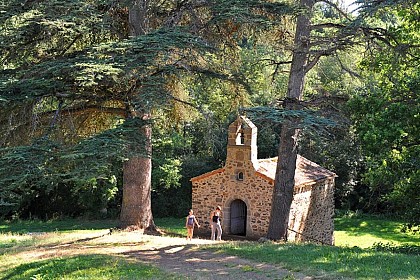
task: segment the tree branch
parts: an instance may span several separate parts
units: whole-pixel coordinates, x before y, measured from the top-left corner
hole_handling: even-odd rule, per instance
[[[363,77],[361,75],[347,68],[342,62],[338,55],[336,55],[336,57],[339,63],[341,68],[352,76],[360,79]]]
[[[319,0],[319,2],[323,2],[334,8],[335,10],[345,18],[348,20],[351,20],[348,14],[346,13],[338,7],[338,5],[328,0]]]
[[[309,72],[318,62],[321,57],[321,56],[326,55],[326,54],[319,52],[321,53],[316,54],[314,58],[311,60],[308,59],[308,62],[305,67],[305,73]]]
[[[346,28],[346,26],[341,24],[332,23],[328,22],[329,23],[325,23],[319,24],[311,25],[311,30],[316,30],[326,28],[335,28],[339,29]]]

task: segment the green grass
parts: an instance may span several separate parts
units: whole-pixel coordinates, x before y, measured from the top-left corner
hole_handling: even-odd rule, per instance
[[[417,254],[411,254],[393,253],[390,249],[408,246],[419,246],[420,242],[420,236],[401,232],[404,223],[387,219],[370,216],[347,216],[335,219],[335,246],[322,246],[311,244],[297,244],[291,243],[281,244],[269,243],[259,244],[247,242],[227,243],[222,245],[212,246],[213,250],[246,258],[257,261],[279,264],[292,271],[301,271],[309,275],[322,275],[330,279],[346,278],[369,279],[420,279],[420,258],[417,247]],[[390,246],[381,246],[384,244],[390,244]]]
[[[180,279],[175,275],[165,273],[157,268],[118,256],[103,253],[101,249],[115,245],[95,241],[96,237],[106,233],[119,223],[114,220],[100,221],[66,220],[45,222],[34,221],[0,222],[0,279],[115,279]],[[376,247],[371,247],[376,243],[391,243],[395,246],[410,246],[420,244],[420,236],[401,232],[403,224],[397,221],[369,216],[347,216],[335,219],[335,234],[336,246],[322,246],[311,244],[287,244],[244,242],[223,242],[222,244],[204,248],[257,261],[278,264],[293,272],[300,271],[308,275],[321,276],[325,279],[351,278],[356,279],[420,279],[420,256],[415,254],[394,253],[388,250],[380,250]],[[99,251],[75,255],[39,259],[26,256],[27,252],[37,252],[38,248],[60,246],[73,243],[82,244],[90,238]],[[184,218],[155,219],[156,224],[169,235],[182,236],[186,234]],[[244,267],[245,271],[252,268]]]
[[[156,218],[155,220],[155,224],[161,229],[169,235],[179,236],[184,237],[186,237],[187,233],[187,229],[185,227],[185,218]]]
[[[51,220],[46,222],[38,220],[26,220],[24,221],[20,220],[11,222],[5,221],[0,222],[0,233],[12,232],[15,234],[40,233],[43,232],[65,232],[77,230],[89,230],[108,229],[114,227],[119,223],[115,220],[89,220],[69,219],[67,220]]]
[[[221,252],[257,261],[278,264],[292,271],[300,271],[308,275],[325,276],[329,279],[337,279],[346,277],[360,279],[420,279],[420,257],[417,255],[395,254],[388,252],[381,252],[353,247],[354,248],[344,247],[320,246],[312,244],[279,244],[269,243],[259,244],[248,242],[229,242],[222,245],[213,246],[212,249]]]
[[[33,280],[46,279],[104,279],[181,279],[179,276],[167,273],[155,267],[121,257],[101,253],[100,249],[114,245],[107,243],[93,243],[99,247],[96,254],[54,257],[40,260],[27,255],[41,247],[58,247],[72,243],[76,244],[91,240],[95,242],[96,237],[108,234],[110,228],[114,227],[119,223],[115,220],[93,221],[71,219],[73,220],[57,220],[44,222],[36,220],[8,222],[4,221],[0,222],[0,280],[11,279],[29,279]],[[174,226],[178,222],[174,219],[154,220],[158,225],[163,224],[173,232],[182,234],[182,228]]]
[[[84,279],[170,279],[176,279],[175,277],[167,274],[154,267],[137,263],[131,263],[123,258],[104,255],[96,255],[82,255],[71,257],[50,259],[46,260],[31,262],[19,265],[11,269],[4,275],[2,279],[18,280],[21,279],[30,279],[34,280],[47,279],[51,280],[55,279],[59,280]]]
[[[335,245],[340,246],[357,246],[363,248],[367,248],[372,246],[376,243],[392,243],[398,245],[420,245],[420,234],[415,235],[409,232],[405,233],[401,232],[404,223],[388,219],[371,216],[349,217],[341,217],[335,219]]]

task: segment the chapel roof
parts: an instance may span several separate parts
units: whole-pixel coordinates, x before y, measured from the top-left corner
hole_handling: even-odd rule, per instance
[[[332,177],[336,177],[336,174],[305,158],[297,154],[295,178],[295,187],[304,184],[308,184]],[[241,146],[251,145],[251,150],[255,149],[255,153],[250,153],[255,156],[255,161],[259,162],[253,166],[257,166],[256,175],[262,177],[266,180],[273,182],[275,180],[275,176],[278,157],[263,159],[256,159],[257,151],[256,145],[252,145],[252,141],[256,141],[256,136],[249,142],[245,142],[245,144],[239,145],[231,138],[227,139],[229,144],[232,139],[234,147]],[[239,116],[234,122],[230,124],[229,129],[236,128],[232,130],[236,133],[238,132],[237,128],[239,123],[244,128],[249,128],[256,131],[257,127],[245,116]],[[190,179],[192,181],[197,181],[214,176],[221,173],[225,172],[225,168],[220,168],[215,170],[205,173]],[[255,163],[254,162],[254,158],[250,159]],[[228,144],[228,151],[230,147]]]
[[[331,177],[336,177],[336,174],[305,158],[303,156],[297,155],[296,167],[295,178],[295,186],[297,186],[314,182]],[[278,156],[273,158],[263,159],[259,159],[258,162],[259,167],[256,173],[266,178],[274,181],[275,177]],[[223,173],[225,170],[224,168],[220,168],[215,170],[202,174],[191,179],[191,181],[198,181],[212,176],[219,173]]]
[[[336,177],[336,174],[305,158],[303,156],[297,155],[296,167],[295,178],[295,184],[296,186],[309,183],[314,182],[331,177]],[[257,172],[262,174],[274,181],[276,170],[278,157],[273,157],[275,158],[261,159],[258,160],[259,167]]]

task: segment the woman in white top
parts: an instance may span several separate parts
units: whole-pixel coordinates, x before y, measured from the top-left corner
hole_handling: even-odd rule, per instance
[[[215,239],[216,229],[217,231],[217,240],[220,241],[221,239],[222,232],[221,223],[221,218],[220,220],[221,214],[221,207],[219,206],[217,206],[214,212],[213,210],[210,217],[210,222],[212,231],[211,236],[211,240],[215,240],[216,238]]]

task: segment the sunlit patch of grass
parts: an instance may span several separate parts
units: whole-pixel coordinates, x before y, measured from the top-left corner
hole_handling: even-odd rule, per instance
[[[241,270],[245,272],[259,271],[254,267],[249,265],[245,265],[241,267]]]
[[[361,248],[366,248],[370,247],[375,243],[382,242],[386,242],[389,240],[382,238],[380,238],[374,235],[369,234],[365,234],[360,236],[355,236],[345,231],[335,231],[335,245],[338,246],[342,246],[346,247],[357,246]]]
[[[149,242],[147,237],[137,232],[120,232],[110,235],[108,230],[101,229],[93,230],[83,230],[42,232],[42,234],[20,233],[9,232],[0,234],[0,249],[2,248],[0,256],[0,279],[128,279],[180,279],[175,276],[163,272],[157,268],[124,258],[118,258],[113,256],[115,249],[127,246],[130,250],[135,247],[141,248],[145,243]]]
[[[311,244],[294,244],[290,243],[282,244],[270,243],[258,244],[251,242],[227,242],[220,245],[213,245],[209,247],[222,253],[225,253],[257,261],[278,264],[292,271],[301,271],[306,274],[311,275],[326,275],[331,279],[335,279],[346,277],[361,279],[418,279],[420,272],[420,267],[415,264],[420,264],[420,256],[416,255],[395,254],[388,252],[382,252],[354,247],[345,247],[323,246]]]
[[[409,232],[405,233],[400,231],[403,227],[403,223],[391,220],[368,216],[357,217],[341,217],[335,219],[335,245],[340,246],[357,246],[363,248],[368,248],[379,242],[384,243],[391,242],[397,245],[415,245],[420,244],[420,234],[415,235]]]
[[[0,249],[3,249],[4,252],[13,251],[20,251],[47,245],[51,246],[61,244],[71,243],[86,242],[90,240],[96,239],[100,236],[106,235],[107,231],[99,230],[78,230],[71,232],[45,232],[41,234],[33,234],[29,233],[25,234],[5,233],[0,233]]]
[[[166,275],[154,267],[142,265],[132,260],[114,257],[113,247],[127,247],[131,250],[148,242],[147,236],[134,232],[118,231],[109,236],[109,229],[117,224],[116,221],[109,222],[69,220],[67,221],[52,221],[44,223],[37,221],[20,221],[13,223],[1,223],[0,228],[0,279],[149,279],[177,279],[172,275]],[[394,248],[385,244],[391,241],[395,246],[420,243],[419,236],[401,232],[402,223],[371,217],[343,217],[336,219],[336,246],[320,246],[312,244],[274,243],[237,242],[233,243],[225,242],[215,244],[211,249],[257,261],[278,264],[294,272],[299,271],[309,275],[320,275],[326,279],[336,279],[346,277],[361,279],[420,279],[420,256],[403,250],[389,251]],[[185,236],[186,232],[184,218],[155,219],[156,225],[164,230],[167,235]],[[379,241],[386,245],[380,247],[371,247]]]
[[[107,230],[100,229],[96,230],[84,230],[45,232],[42,234],[29,234],[13,233],[9,232],[0,234],[0,247],[1,251],[0,258],[0,279],[9,279],[1,277],[9,270],[15,267],[26,264],[30,261],[41,258],[47,258],[52,259],[57,258],[70,257],[74,255],[80,254],[80,245],[84,246],[83,253],[91,254],[111,252],[116,246],[140,246],[147,242],[142,240],[142,235],[135,232],[129,232],[113,235],[109,235]],[[42,274],[36,273],[35,279],[42,279]]]
[[[186,237],[187,233],[187,231],[185,227],[185,218],[175,218],[169,217],[167,218],[156,218],[155,220],[155,224],[168,235],[173,235],[182,237]]]
[[[4,234],[0,234],[0,249],[2,248],[6,248],[16,246],[17,244],[21,244],[24,242],[32,241],[33,237],[29,235],[20,235],[14,234],[9,232],[9,233]]]
[[[104,255],[79,255],[79,256],[51,259],[32,262],[19,265],[9,271],[3,278],[12,280],[27,279],[64,279],[68,280],[77,279],[101,279],[105,280],[110,279],[178,279],[174,276],[163,272],[157,268],[139,263],[127,261],[123,258]]]
[[[411,246],[420,244],[420,236],[409,233],[401,232],[404,223],[370,216],[336,218],[335,246],[321,246],[312,244],[276,243],[259,244],[248,242],[237,242],[211,246],[212,249],[222,253],[226,253],[258,261],[279,264],[292,271],[301,271],[310,275],[319,275],[323,273],[333,279],[344,277],[363,279],[420,279],[420,256],[412,253],[393,253],[392,249],[401,249],[397,246]],[[407,252],[411,249],[416,249],[410,247],[406,250],[400,250],[397,252]],[[373,246],[378,243],[384,244],[380,248]],[[394,244],[389,247],[385,244]]]

